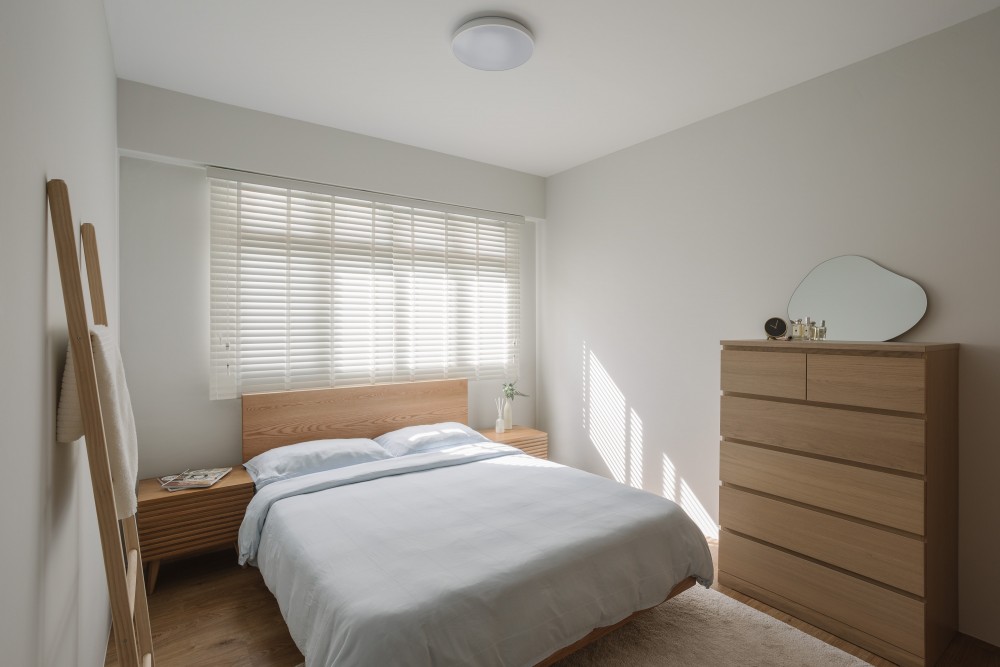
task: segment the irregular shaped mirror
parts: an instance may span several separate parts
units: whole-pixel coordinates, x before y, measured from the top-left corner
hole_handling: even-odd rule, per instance
[[[818,265],[804,278],[792,295],[788,305],[789,321],[810,317],[816,321],[826,320],[828,339],[846,341],[886,341],[898,337],[916,325],[926,312],[927,298],[923,289],[914,281],[894,273],[863,257],[848,255],[833,258]]]

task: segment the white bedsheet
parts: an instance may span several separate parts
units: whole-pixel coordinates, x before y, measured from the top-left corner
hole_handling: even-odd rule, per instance
[[[598,627],[614,624],[634,612],[660,603],[677,583],[690,576],[709,586],[713,573],[710,553],[700,530],[674,502],[581,471],[520,454],[518,450],[493,444],[399,457],[267,485],[252,501],[240,532],[241,562],[256,563],[277,600],[295,642],[306,657],[306,667],[337,665],[533,665]]]

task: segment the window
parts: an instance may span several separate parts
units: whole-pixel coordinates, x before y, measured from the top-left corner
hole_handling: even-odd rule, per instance
[[[520,308],[520,219],[512,216],[213,168],[209,171],[211,236],[211,398],[234,398],[240,393],[458,377],[481,379],[516,377]]]

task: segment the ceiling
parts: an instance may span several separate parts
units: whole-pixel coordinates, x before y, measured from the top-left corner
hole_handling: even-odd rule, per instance
[[[544,176],[558,172],[835,70],[1000,6],[998,0],[476,0],[166,0],[104,0],[118,77],[222,102],[351,131]],[[535,56],[524,66],[510,71],[482,72],[463,66],[450,52],[450,36],[465,20],[482,15],[501,15],[523,21],[536,36]]]

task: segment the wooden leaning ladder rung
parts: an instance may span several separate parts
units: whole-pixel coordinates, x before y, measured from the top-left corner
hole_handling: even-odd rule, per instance
[[[153,667],[154,663],[150,622],[135,514],[119,521],[113,492],[103,417],[101,412],[93,351],[82,287],[81,275],[67,185],[62,180],[49,180],[47,190],[81,410],[109,594],[118,663],[119,667]],[[81,230],[94,323],[100,325],[108,324],[94,225],[83,223]]]

